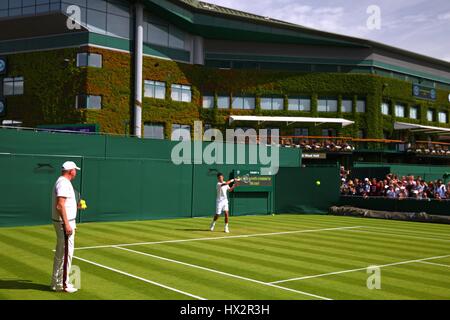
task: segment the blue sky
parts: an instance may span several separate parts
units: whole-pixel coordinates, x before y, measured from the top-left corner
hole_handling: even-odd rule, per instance
[[[322,0],[259,0],[255,1],[243,0],[204,0],[204,1],[228,7],[294,23],[321,30],[368,39],[444,60],[450,61],[450,0]],[[365,24],[370,15],[366,12],[369,5],[377,5],[381,11],[381,30],[369,30]]]

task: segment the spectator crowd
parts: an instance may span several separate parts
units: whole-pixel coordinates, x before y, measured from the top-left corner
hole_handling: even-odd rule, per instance
[[[340,189],[341,195],[350,196],[373,197],[383,197],[397,199],[411,198],[420,199],[429,199],[450,200],[450,181],[446,186],[442,180],[431,181],[427,182],[420,177],[408,176],[399,177],[396,175],[391,173],[386,175],[384,179],[367,178],[363,179],[353,178],[355,179],[347,179],[348,171],[346,171],[341,168],[341,185]]]

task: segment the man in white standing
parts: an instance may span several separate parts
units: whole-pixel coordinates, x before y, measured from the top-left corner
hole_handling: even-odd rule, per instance
[[[57,237],[57,241],[54,259],[53,271],[51,289],[55,291],[62,291],[70,293],[74,293],[78,290],[69,283],[69,276],[74,248],[77,209],[82,207],[77,204],[74,189],[71,182],[76,176],[77,172],[80,168],[72,161],[67,161],[62,166],[61,176],[57,180],[53,188],[52,203],[52,218]]]
[[[229,221],[229,210],[227,192],[232,192],[237,184],[234,184],[231,188],[229,185],[236,181],[236,182],[240,180],[236,179],[232,179],[228,181],[224,182],[224,177],[222,173],[218,173],[217,176],[218,181],[216,187],[217,192],[216,203],[216,213],[211,224],[210,229],[212,231],[214,230],[215,224],[222,212],[225,212],[225,227],[224,232],[229,234],[229,229],[228,225]]]

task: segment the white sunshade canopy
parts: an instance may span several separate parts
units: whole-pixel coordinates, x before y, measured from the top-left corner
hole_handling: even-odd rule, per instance
[[[400,122],[395,122],[394,125],[394,129],[397,130],[410,130],[413,132],[420,132],[432,134],[432,133],[447,134],[445,135],[450,134],[450,128],[437,127],[433,126],[427,126],[423,125],[415,124]]]
[[[259,123],[264,122],[285,122],[289,125],[295,123],[313,123],[317,125],[324,124],[341,124],[343,127],[354,124],[354,121],[347,120],[342,118],[330,118],[308,117],[292,117],[270,116],[257,116],[235,115],[231,115],[229,119],[230,124],[235,121],[254,121]]]

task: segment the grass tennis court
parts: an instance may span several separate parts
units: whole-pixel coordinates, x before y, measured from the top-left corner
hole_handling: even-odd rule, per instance
[[[56,293],[49,291],[55,237],[53,226],[0,228],[0,299],[270,299],[450,299],[450,226],[432,224],[318,215],[232,216],[230,223],[231,234],[223,233],[223,220],[219,221],[214,232],[208,231],[210,218],[104,223],[88,223],[78,225],[73,263],[81,269],[81,290],[74,294]],[[371,265],[381,266],[381,290],[368,290],[366,283],[368,276],[366,268]]]

